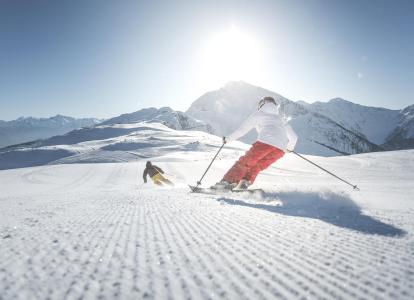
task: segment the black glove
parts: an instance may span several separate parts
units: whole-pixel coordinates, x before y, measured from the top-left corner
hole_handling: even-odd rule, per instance
[[[223,136],[222,141],[223,139],[223,144],[226,144],[227,142],[226,137]]]

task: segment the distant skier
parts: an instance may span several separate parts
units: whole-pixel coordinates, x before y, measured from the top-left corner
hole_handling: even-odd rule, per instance
[[[144,183],[147,183],[147,175],[149,175],[152,180],[154,184],[162,186],[162,185],[166,184],[172,186],[174,185],[171,181],[167,179],[163,176],[164,172],[162,169],[157,166],[153,165],[150,161],[147,161],[145,171],[144,169],[143,175]]]
[[[252,146],[228,171],[224,176],[222,180],[210,188],[215,189],[246,189],[253,184],[258,174],[282,157],[285,153],[293,150],[297,141],[297,136],[289,124],[287,124],[279,114],[279,106],[272,97],[263,97],[258,104],[258,110],[251,115],[245,121],[237,130],[227,137],[223,137],[224,143],[236,140],[248,133],[251,129],[255,128],[258,134],[257,140]]]

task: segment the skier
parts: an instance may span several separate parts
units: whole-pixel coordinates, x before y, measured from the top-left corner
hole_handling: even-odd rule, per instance
[[[253,184],[258,174],[282,157],[287,152],[293,151],[297,141],[297,136],[289,124],[287,124],[279,114],[279,104],[271,97],[263,97],[258,104],[258,110],[251,114],[237,130],[227,137],[223,137],[223,143],[231,142],[238,139],[248,133],[251,129],[255,128],[258,134],[257,140],[252,146],[228,171],[224,176],[222,180],[210,188],[215,189],[246,189]]]
[[[152,180],[154,184],[162,186],[162,185],[166,184],[172,186],[174,185],[171,181],[167,179],[163,176],[164,172],[162,169],[157,166],[153,165],[150,161],[147,161],[145,171],[144,169],[143,175],[144,183],[147,183],[147,175],[149,175]]]

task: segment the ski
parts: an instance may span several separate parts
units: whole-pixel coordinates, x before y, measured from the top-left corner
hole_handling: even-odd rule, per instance
[[[206,188],[188,185],[193,193],[198,193],[216,195],[226,194],[239,193],[258,194],[263,195],[266,193],[261,189],[234,189],[230,190],[222,189],[216,189]]]

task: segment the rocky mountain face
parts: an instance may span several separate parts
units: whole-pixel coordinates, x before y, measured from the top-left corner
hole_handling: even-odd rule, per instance
[[[188,114],[211,125],[214,134],[226,136],[236,129],[257,107],[258,100],[264,96],[272,96],[281,106],[281,112],[293,127],[299,137],[296,150],[302,153],[316,155],[328,156],[352,154],[393,149],[401,149],[410,145],[410,131],[413,127],[411,123],[412,109],[406,109],[402,111],[363,106],[338,98],[325,103],[317,102],[310,104],[302,101],[294,102],[274,92],[242,82],[230,82],[221,89],[206,93],[194,102],[188,110]],[[251,133],[241,140],[250,144],[255,138],[255,134]]]
[[[57,115],[50,118],[35,118],[31,117],[25,118],[22,117],[12,121],[0,121],[0,148],[16,144],[22,143],[39,139],[43,139],[58,135],[64,134],[75,129],[93,126],[101,121],[93,118],[86,118],[78,119],[66,116]]]

